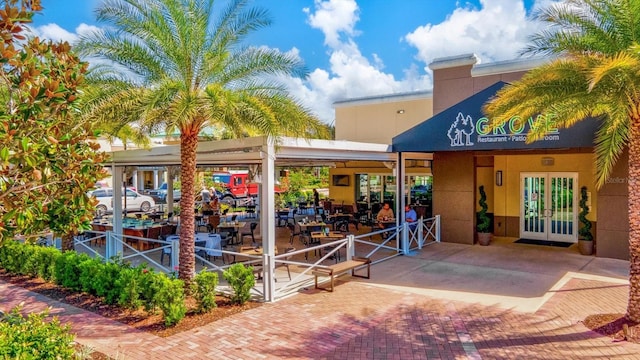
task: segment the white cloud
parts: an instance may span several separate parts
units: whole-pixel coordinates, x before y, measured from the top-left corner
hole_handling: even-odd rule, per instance
[[[357,4],[354,0],[329,0],[325,1],[315,0],[313,9],[303,9],[308,15],[308,22],[311,27],[321,30],[325,38],[324,44],[328,47],[330,69],[314,69],[305,83],[289,82],[295,92],[324,122],[331,123],[334,119],[333,102],[343,99],[401,92],[424,89],[430,86],[430,81],[426,78],[418,76],[408,81],[397,81],[393,75],[384,72],[384,59],[374,53],[371,60],[363,56],[356,42],[359,32],[354,28],[359,18],[359,10]],[[412,75],[416,72],[406,72]]]
[[[417,49],[418,53],[416,59],[427,66],[434,58],[470,53],[477,53],[483,62],[489,62],[516,58],[527,43],[527,37],[538,29],[540,25],[531,21],[526,12],[522,1],[506,0],[481,0],[481,8],[458,8],[444,21],[438,24],[424,24],[405,36],[405,40]],[[557,1],[545,0],[540,0],[536,6],[546,6]]]
[[[326,1],[318,0],[314,1],[315,9],[315,13],[311,13],[309,8],[305,8],[304,11],[309,14],[308,21],[312,28],[320,29],[325,34],[325,44],[332,48],[340,46],[340,32],[350,36],[357,36],[354,26],[359,19],[359,13],[357,4],[355,0],[330,0]]]
[[[90,32],[98,31],[101,29],[95,26],[82,23],[76,27],[75,32],[70,32],[62,28],[58,25],[54,23],[40,26],[30,29],[37,36],[43,39],[47,39],[55,42],[62,41],[66,41],[72,44],[79,40],[79,37]]]

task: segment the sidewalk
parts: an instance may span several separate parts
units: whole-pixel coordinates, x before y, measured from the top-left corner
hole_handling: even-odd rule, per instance
[[[412,256],[398,257],[372,266],[372,280],[343,277],[333,293],[309,289],[289,298],[241,313],[191,331],[166,338],[152,336],[81,310],[61,304],[5,283],[0,283],[1,308],[7,309],[22,301],[35,311],[51,305],[63,323],[70,322],[79,342],[118,359],[276,359],[280,358],[381,359],[581,359],[593,358],[640,359],[640,345],[621,342],[615,343],[588,330],[580,322],[587,314],[625,312],[628,288],[624,273],[627,262],[583,256],[562,250],[537,246],[498,244],[487,247],[452,244],[435,244]]]

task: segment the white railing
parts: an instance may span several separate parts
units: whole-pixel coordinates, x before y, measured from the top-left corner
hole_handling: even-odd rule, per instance
[[[402,247],[407,250],[407,252],[419,250],[425,246],[433,243],[440,242],[440,215],[426,219],[420,218],[416,223],[416,225],[412,226],[407,223],[404,224],[406,237],[405,242],[407,245]]]
[[[356,255],[356,244],[358,245],[357,255],[370,258],[373,264],[404,254],[421,249],[425,246],[440,241],[440,216],[425,219],[421,218],[413,227],[406,223],[398,226],[378,230],[356,236],[348,235],[341,239],[275,255],[257,255],[217,248],[223,259],[223,265],[219,265],[206,255],[210,248],[195,245],[195,261],[208,271],[215,271],[221,274],[231,265],[225,261],[238,256],[248,260],[241,262],[247,266],[262,266],[262,287],[258,282],[252,291],[266,301],[276,301],[297,292],[301,288],[313,285],[311,270],[327,266],[322,263],[332,256],[336,256],[344,247],[347,261]],[[112,232],[91,231],[74,238],[76,250],[80,249],[105,260],[114,257],[133,263],[137,262],[145,262],[166,273],[175,272],[179,266],[179,242],[154,239],[118,234]],[[275,270],[286,265],[305,269],[301,272],[294,272],[295,275],[276,286]],[[323,254],[312,263],[292,260],[296,255],[312,253],[318,251]],[[145,250],[139,250],[126,241],[128,240],[155,245]],[[169,265],[164,265],[164,261],[159,262],[151,255],[161,255],[169,257]],[[90,244],[105,242],[105,251],[101,254],[101,247],[97,249]],[[388,235],[380,241],[373,241],[372,237],[384,234]]]

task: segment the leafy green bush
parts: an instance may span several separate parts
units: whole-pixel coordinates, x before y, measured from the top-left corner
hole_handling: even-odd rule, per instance
[[[105,302],[111,304],[115,304],[120,294],[121,289],[117,285],[117,281],[121,278],[121,273],[130,267],[115,259],[111,259],[113,260],[106,263],[101,263],[100,267],[96,269],[94,284],[94,288],[97,296],[105,297]]]
[[[184,281],[177,279],[171,279],[163,275],[156,278],[161,280],[160,290],[155,297],[155,299],[163,313],[163,316],[166,326],[171,326],[177,323],[184,318],[186,311],[184,289]]]
[[[156,311],[159,305],[160,298],[157,295],[161,290],[165,283],[164,280],[169,278],[164,274],[153,272],[153,269],[147,269],[145,273],[140,278],[140,287],[141,291],[140,293],[146,311]]]
[[[34,268],[35,272],[30,275],[35,276],[42,278],[47,281],[52,281],[55,277],[55,264],[58,257],[62,254],[60,250],[52,247],[47,247],[38,246],[34,247],[35,253],[31,258],[34,262]]]
[[[117,301],[118,305],[122,306],[129,309],[136,309],[143,305],[144,303],[141,297],[142,290],[141,285],[141,275],[142,269],[138,268],[123,268],[120,272],[118,277],[115,282],[114,290],[117,291],[107,293],[109,301]]]
[[[239,304],[242,304],[249,300],[251,295],[250,292],[255,284],[255,279],[253,273],[253,266],[245,267],[242,263],[237,263],[232,265],[226,270],[223,272],[223,276],[227,281],[233,290],[233,294],[231,298],[232,302]]]
[[[74,353],[73,341],[74,337],[70,332],[70,327],[66,325],[60,325],[58,318],[54,317],[51,321],[44,321],[48,314],[48,310],[40,313],[31,313],[26,318],[21,314],[22,304],[11,310],[0,323],[0,359],[53,359],[58,360],[73,359]]]
[[[84,291],[90,294],[102,297],[106,303],[134,309],[144,306],[146,311],[155,312],[158,308],[162,311],[167,325],[172,325],[180,321],[186,315],[183,282],[147,268],[147,264],[134,268],[117,259],[104,263],[100,260],[72,251],[61,253],[56,249],[7,241],[0,249],[0,266],[11,273],[38,276],[48,280],[53,280],[59,285],[75,291]],[[217,284],[217,273],[214,280],[208,274],[202,277],[200,286],[201,302],[199,306],[203,309],[209,309],[215,305],[215,288]]]
[[[5,270],[11,273],[18,274],[23,274],[24,270],[24,265],[26,264],[27,252],[26,245],[22,243],[15,241],[7,241],[0,247],[1,255],[0,262]]]
[[[79,254],[73,251],[68,251],[63,253],[55,262],[55,279],[56,283],[72,290],[76,291],[80,291],[82,287],[80,280],[80,264],[92,258],[85,254]]]
[[[218,284],[218,274],[214,272],[210,272],[203,270],[195,276],[192,286],[192,293],[197,302],[199,312],[206,312],[217,306],[216,301],[216,293],[215,289]]]
[[[104,279],[100,276],[95,276],[101,272],[104,266],[101,260],[93,258],[90,258],[83,261],[78,264],[78,271],[79,269],[78,279],[81,290],[88,293],[93,295],[97,295],[98,289],[102,289],[105,285],[100,282]]]

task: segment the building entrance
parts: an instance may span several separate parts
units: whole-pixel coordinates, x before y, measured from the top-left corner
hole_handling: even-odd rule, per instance
[[[577,173],[553,172],[549,173],[521,173],[520,178],[521,199],[520,204],[520,236],[524,238],[568,242],[577,242],[577,202],[578,188],[577,183],[578,177]]]

